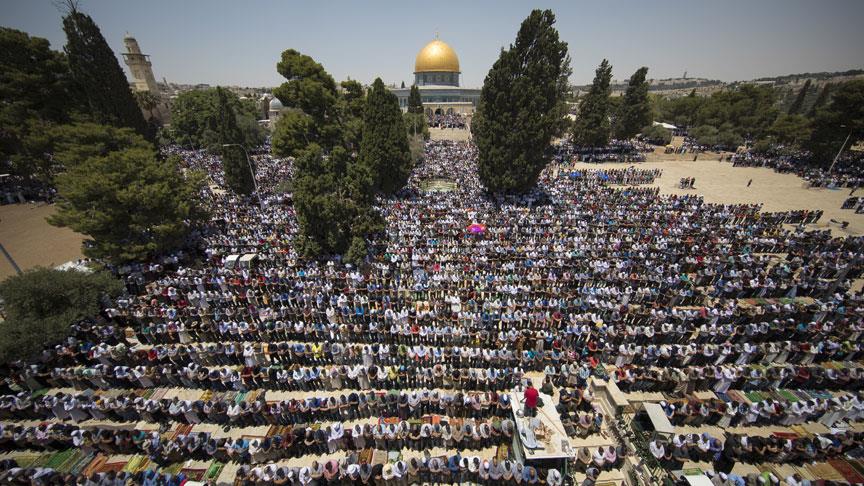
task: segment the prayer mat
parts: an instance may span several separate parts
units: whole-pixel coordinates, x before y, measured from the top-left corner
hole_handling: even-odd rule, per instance
[[[30,467],[44,467],[50,460],[53,456],[55,452],[43,452],[34,460]]]
[[[784,400],[792,402],[798,402],[800,399],[795,394],[790,392],[790,391],[783,389],[779,390],[778,389],[778,394],[784,398]]]
[[[202,479],[206,481],[216,480],[219,476],[224,468],[224,464],[217,461],[213,461],[207,469]]]
[[[46,462],[45,467],[50,468],[56,470],[61,466],[75,454],[76,450],[74,449],[69,449],[64,451],[58,452],[52,455],[48,461]]]
[[[786,432],[774,432],[772,435],[778,438],[786,440],[792,440],[796,439],[800,437],[800,435],[796,433]]]
[[[207,471],[206,469],[191,468],[193,469],[181,469],[179,472],[185,475],[188,481],[202,481],[204,478]]]
[[[108,459],[106,455],[98,454],[83,470],[83,475],[88,477],[97,472],[98,472],[101,467],[106,464]]]
[[[134,455],[125,465],[122,469],[122,471],[132,473],[132,474],[154,467],[152,462],[149,457],[142,455]]]
[[[864,462],[860,459],[848,459],[846,460],[849,465],[854,468],[857,473],[863,476],[864,476]]]
[[[380,464],[382,465],[387,463],[388,459],[388,451],[382,450],[374,449],[372,453],[370,464],[374,466]]]
[[[844,476],[828,463],[818,463],[807,465],[807,467],[814,476],[824,480],[837,481],[844,481]]]
[[[508,458],[510,450],[508,444],[499,444],[499,445],[496,451],[496,456],[500,463]]]
[[[827,462],[842,475],[849,482],[853,484],[864,483],[864,477],[855,470],[854,467],[845,460],[841,459],[834,459]]]
[[[95,456],[92,452],[88,454],[83,454],[79,457],[78,461],[71,465],[70,466],[67,472],[76,475],[80,475],[82,471],[88,467],[90,463],[92,463]]]
[[[365,448],[360,451],[358,455],[358,461],[360,464],[367,463],[371,462],[373,453],[373,449],[369,448]]]

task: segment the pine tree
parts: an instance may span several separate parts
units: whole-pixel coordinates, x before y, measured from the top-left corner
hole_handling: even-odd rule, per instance
[[[573,139],[574,143],[585,146],[600,147],[608,145],[610,134],[609,103],[611,75],[612,67],[605,58],[596,70],[594,79],[588,93],[582,97],[582,101],[579,107],[579,112],[573,126]]]
[[[808,78],[805,82],[792,104],[791,104],[787,113],[790,115],[794,115],[800,113],[802,109],[805,100],[811,85],[811,80]]]
[[[362,118],[368,109],[368,102],[362,86],[358,82],[350,80],[341,83],[341,94],[336,88],[335,82],[322,66],[310,57],[289,48],[282,53],[276,69],[287,80],[273,92],[288,109],[279,119],[272,135],[273,151],[279,156],[295,156],[292,198],[300,229],[295,245],[305,257],[318,258],[343,255],[343,260],[357,264],[363,262],[368,254],[366,238],[371,233],[383,231],[383,220],[373,208],[375,174],[354,155],[365,131]],[[397,98],[388,92],[394,99],[397,116],[402,117]]]
[[[424,110],[420,93],[419,89],[416,85],[412,85],[410,91],[408,99],[408,103],[407,112],[417,114],[423,114]]]
[[[387,195],[395,194],[407,181],[411,170],[411,158],[407,135],[397,97],[386,89],[381,79],[377,77],[368,96],[364,118],[363,135],[360,147],[359,162],[369,168],[375,179],[375,189]]]
[[[534,10],[521,24],[514,44],[507,50],[503,50],[486,77],[481,93],[479,107],[472,123],[472,133],[479,152],[479,170],[481,179],[489,190],[495,192],[524,192],[534,186],[540,173],[546,165],[551,155],[551,137],[561,134],[565,127],[567,82],[570,72],[566,43],[560,40],[554,25],[555,17],[551,10]]]
[[[203,216],[198,200],[198,194],[204,178],[193,172],[184,177],[179,171],[176,158],[158,159],[153,149],[132,148],[110,153],[103,157],[92,157],[57,176],[57,187],[60,198],[57,212],[48,219],[52,225],[68,227],[91,238],[90,244],[83,248],[84,255],[101,258],[117,264],[133,261],[142,261],[171,252],[185,245],[193,224]]]
[[[640,130],[652,122],[652,109],[648,94],[648,83],[646,79],[648,67],[640,67],[631,77],[616,118],[615,129],[615,138],[620,139],[629,139],[638,134]]]
[[[218,117],[214,121],[216,125],[214,132],[218,134],[226,184],[237,194],[250,195],[254,188],[254,182],[252,178],[252,168],[243,147],[243,135],[237,124],[236,116],[229,100],[229,93],[223,88],[217,86],[217,109]]]
[[[102,35],[100,30],[91,17],[77,10],[72,3],[70,10],[63,19],[63,26],[67,39],[65,48],[75,94],[80,98],[94,121],[119,127],[130,127],[152,141],[153,135],[150,131],[142,113],[130,90],[129,84],[117,59]]]

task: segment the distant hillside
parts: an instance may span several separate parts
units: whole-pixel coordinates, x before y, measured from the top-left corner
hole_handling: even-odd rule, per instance
[[[704,78],[685,78],[649,79],[649,91],[657,95],[672,97],[684,96],[695,90],[697,95],[706,96],[727,86],[732,87],[743,84],[773,85],[781,91],[781,105],[788,105],[809,78],[811,86],[807,94],[807,105],[815,98],[817,90],[827,83],[839,83],[855,79],[864,78],[864,68],[839,72],[802,73],[729,82]],[[610,86],[613,96],[619,96],[623,94],[627,86],[626,81],[615,81]],[[577,96],[588,91],[591,85],[575,85],[572,92]]]
[[[772,81],[776,84],[798,84],[807,79],[814,81],[823,81],[830,80],[834,78],[846,77],[855,78],[864,75],[864,70],[860,69],[856,69],[840,72],[828,72],[808,73],[792,74],[780,76],[758,78],[751,81],[760,82]]]

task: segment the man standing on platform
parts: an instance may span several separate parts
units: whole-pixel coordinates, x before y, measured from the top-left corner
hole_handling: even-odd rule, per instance
[[[539,396],[539,392],[534,388],[531,380],[528,380],[526,388],[524,392],[524,415],[527,417],[536,417],[536,410]]]

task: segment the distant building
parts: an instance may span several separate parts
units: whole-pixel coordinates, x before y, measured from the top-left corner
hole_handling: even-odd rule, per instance
[[[133,77],[132,87],[134,91],[150,93],[154,98],[155,104],[148,108],[142,106],[142,112],[148,120],[155,119],[162,123],[167,123],[170,116],[170,110],[163,96],[154,76],[149,55],[142,54],[137,40],[127,32],[124,41],[127,51],[121,54]]]
[[[460,66],[458,57],[453,49],[446,43],[436,38],[421,49],[415,60],[414,79],[414,84],[418,86],[425,112],[429,114],[458,114],[471,115],[475,112],[480,95],[480,89],[460,87]],[[392,92],[397,95],[401,109],[407,111],[410,87],[404,88],[391,88]]]
[[[123,40],[128,52],[122,53],[125,63],[129,68],[133,78],[133,83],[135,91],[147,91],[160,98],[161,98],[160,92],[153,73],[151,62],[148,55],[142,54],[136,39],[127,33]]]

